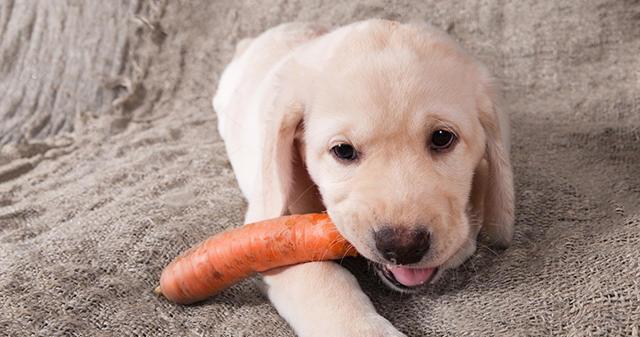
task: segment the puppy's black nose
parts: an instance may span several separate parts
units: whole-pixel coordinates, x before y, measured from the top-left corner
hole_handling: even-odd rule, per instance
[[[430,235],[428,231],[421,227],[413,229],[389,227],[384,227],[376,231],[374,235],[376,246],[384,258],[395,264],[405,265],[419,262],[429,249],[430,243]]]

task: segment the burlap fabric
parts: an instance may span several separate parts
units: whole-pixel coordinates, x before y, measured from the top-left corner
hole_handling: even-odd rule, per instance
[[[640,3],[636,0],[566,1],[350,1],[159,1],[1,0],[0,5],[0,144],[0,230],[0,336],[292,336],[291,330],[249,280],[198,306],[177,306],[156,297],[151,291],[163,266],[184,249],[215,232],[239,224],[245,207],[225,154],[210,101],[221,70],[230,59],[236,41],[282,22],[301,20],[337,25],[371,17],[427,20],[451,33],[490,67],[504,83],[506,106],[513,120],[513,149],[518,205],[515,243],[509,250],[497,253],[483,246],[471,260],[439,286],[407,298],[385,290],[358,260],[347,262],[381,313],[409,336],[639,336],[640,319]]]

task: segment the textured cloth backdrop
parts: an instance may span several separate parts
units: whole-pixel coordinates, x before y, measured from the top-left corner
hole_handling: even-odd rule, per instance
[[[0,256],[0,336],[292,336],[291,330],[249,280],[195,307],[174,305],[153,295],[161,269],[179,252],[213,233],[240,224],[245,206],[227,160],[210,103],[221,70],[230,59],[236,42],[284,21],[302,20],[337,25],[372,17],[427,20],[449,32],[487,63],[504,85],[506,106],[513,120],[513,148],[518,204],[515,242],[511,249],[499,254],[485,248],[440,286],[409,297],[386,291],[358,260],[347,261],[380,311],[409,336],[639,336],[640,321],[640,2],[636,0],[552,1],[316,1],[159,1],[1,0],[0,5],[0,145]]]

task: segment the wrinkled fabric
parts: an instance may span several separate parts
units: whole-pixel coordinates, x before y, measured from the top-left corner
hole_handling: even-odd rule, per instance
[[[379,311],[408,336],[638,336],[640,331],[640,2],[632,0],[570,1],[349,1],[92,1],[4,0],[0,2],[0,154],[0,336],[293,336],[292,332],[250,279],[199,305],[174,305],[153,295],[162,268],[178,253],[214,233],[240,224],[246,207],[227,159],[210,102],[222,69],[231,60],[236,42],[285,21],[316,21],[333,27],[369,17],[428,21],[450,33],[490,68],[504,88],[504,109],[511,114],[517,206],[516,232],[513,247],[499,252],[481,244],[477,254],[460,268],[447,274],[442,282],[410,297],[388,291],[360,259],[346,261]]]

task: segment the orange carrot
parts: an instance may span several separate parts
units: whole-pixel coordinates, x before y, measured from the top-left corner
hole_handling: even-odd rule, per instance
[[[160,284],[154,291],[172,301],[184,304],[200,301],[257,272],[262,272],[279,267],[306,262],[337,259],[347,256],[354,256],[358,253],[338,232],[334,225],[326,214],[308,214],[287,216],[250,224],[217,234],[183,253],[171,262],[162,272]]]

